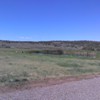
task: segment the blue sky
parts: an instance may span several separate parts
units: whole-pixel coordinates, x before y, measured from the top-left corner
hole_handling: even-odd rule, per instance
[[[0,0],[0,40],[9,40],[36,41],[59,40],[95,40],[100,41],[100,0]]]

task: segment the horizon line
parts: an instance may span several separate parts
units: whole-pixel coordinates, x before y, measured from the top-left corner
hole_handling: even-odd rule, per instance
[[[100,41],[96,40],[42,40],[38,41],[34,40],[36,41],[32,40],[8,40],[4,39],[6,40],[0,39],[0,41],[8,42],[12,41],[10,42],[76,42],[74,41],[78,42],[83,41],[87,42],[85,41],[90,42],[100,42]]]

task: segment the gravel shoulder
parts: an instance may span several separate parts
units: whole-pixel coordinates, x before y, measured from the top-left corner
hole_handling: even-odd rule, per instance
[[[96,78],[88,79],[83,79],[79,81],[75,81],[67,82],[59,84],[49,86],[37,87],[28,89],[18,90],[8,93],[9,92],[5,93],[1,93],[0,96],[0,100],[100,100],[100,77],[94,77]]]

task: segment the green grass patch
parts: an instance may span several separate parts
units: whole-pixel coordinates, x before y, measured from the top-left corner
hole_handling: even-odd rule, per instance
[[[0,49],[0,83],[3,84],[7,85],[8,84],[17,84],[15,83],[21,84],[27,81],[39,80],[41,79],[48,78],[57,77],[57,78],[65,76],[71,76],[87,74],[98,73],[100,72],[100,54],[98,51],[98,58],[94,58],[82,57],[67,55],[58,55],[42,54],[27,53],[28,50],[10,49]]]

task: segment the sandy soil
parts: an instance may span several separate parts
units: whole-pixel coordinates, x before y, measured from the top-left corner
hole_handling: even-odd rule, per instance
[[[19,90],[23,91],[21,90],[27,90],[33,88],[42,87],[46,87],[54,85],[63,84],[61,83],[66,83],[74,81],[79,81],[85,79],[92,79],[96,77],[100,77],[100,76],[99,72],[98,74],[94,74],[90,75],[92,74],[88,75],[76,76],[63,77],[59,78],[47,78],[42,80],[34,81],[27,82],[23,84],[11,85],[0,87],[0,94],[9,92],[13,92]]]
[[[9,92],[5,93],[1,93],[0,96],[0,100],[100,100],[100,76],[98,77],[97,77],[90,79],[83,79],[79,81],[74,81],[62,83],[54,85],[45,86],[32,88],[28,89],[18,90],[8,93]]]

